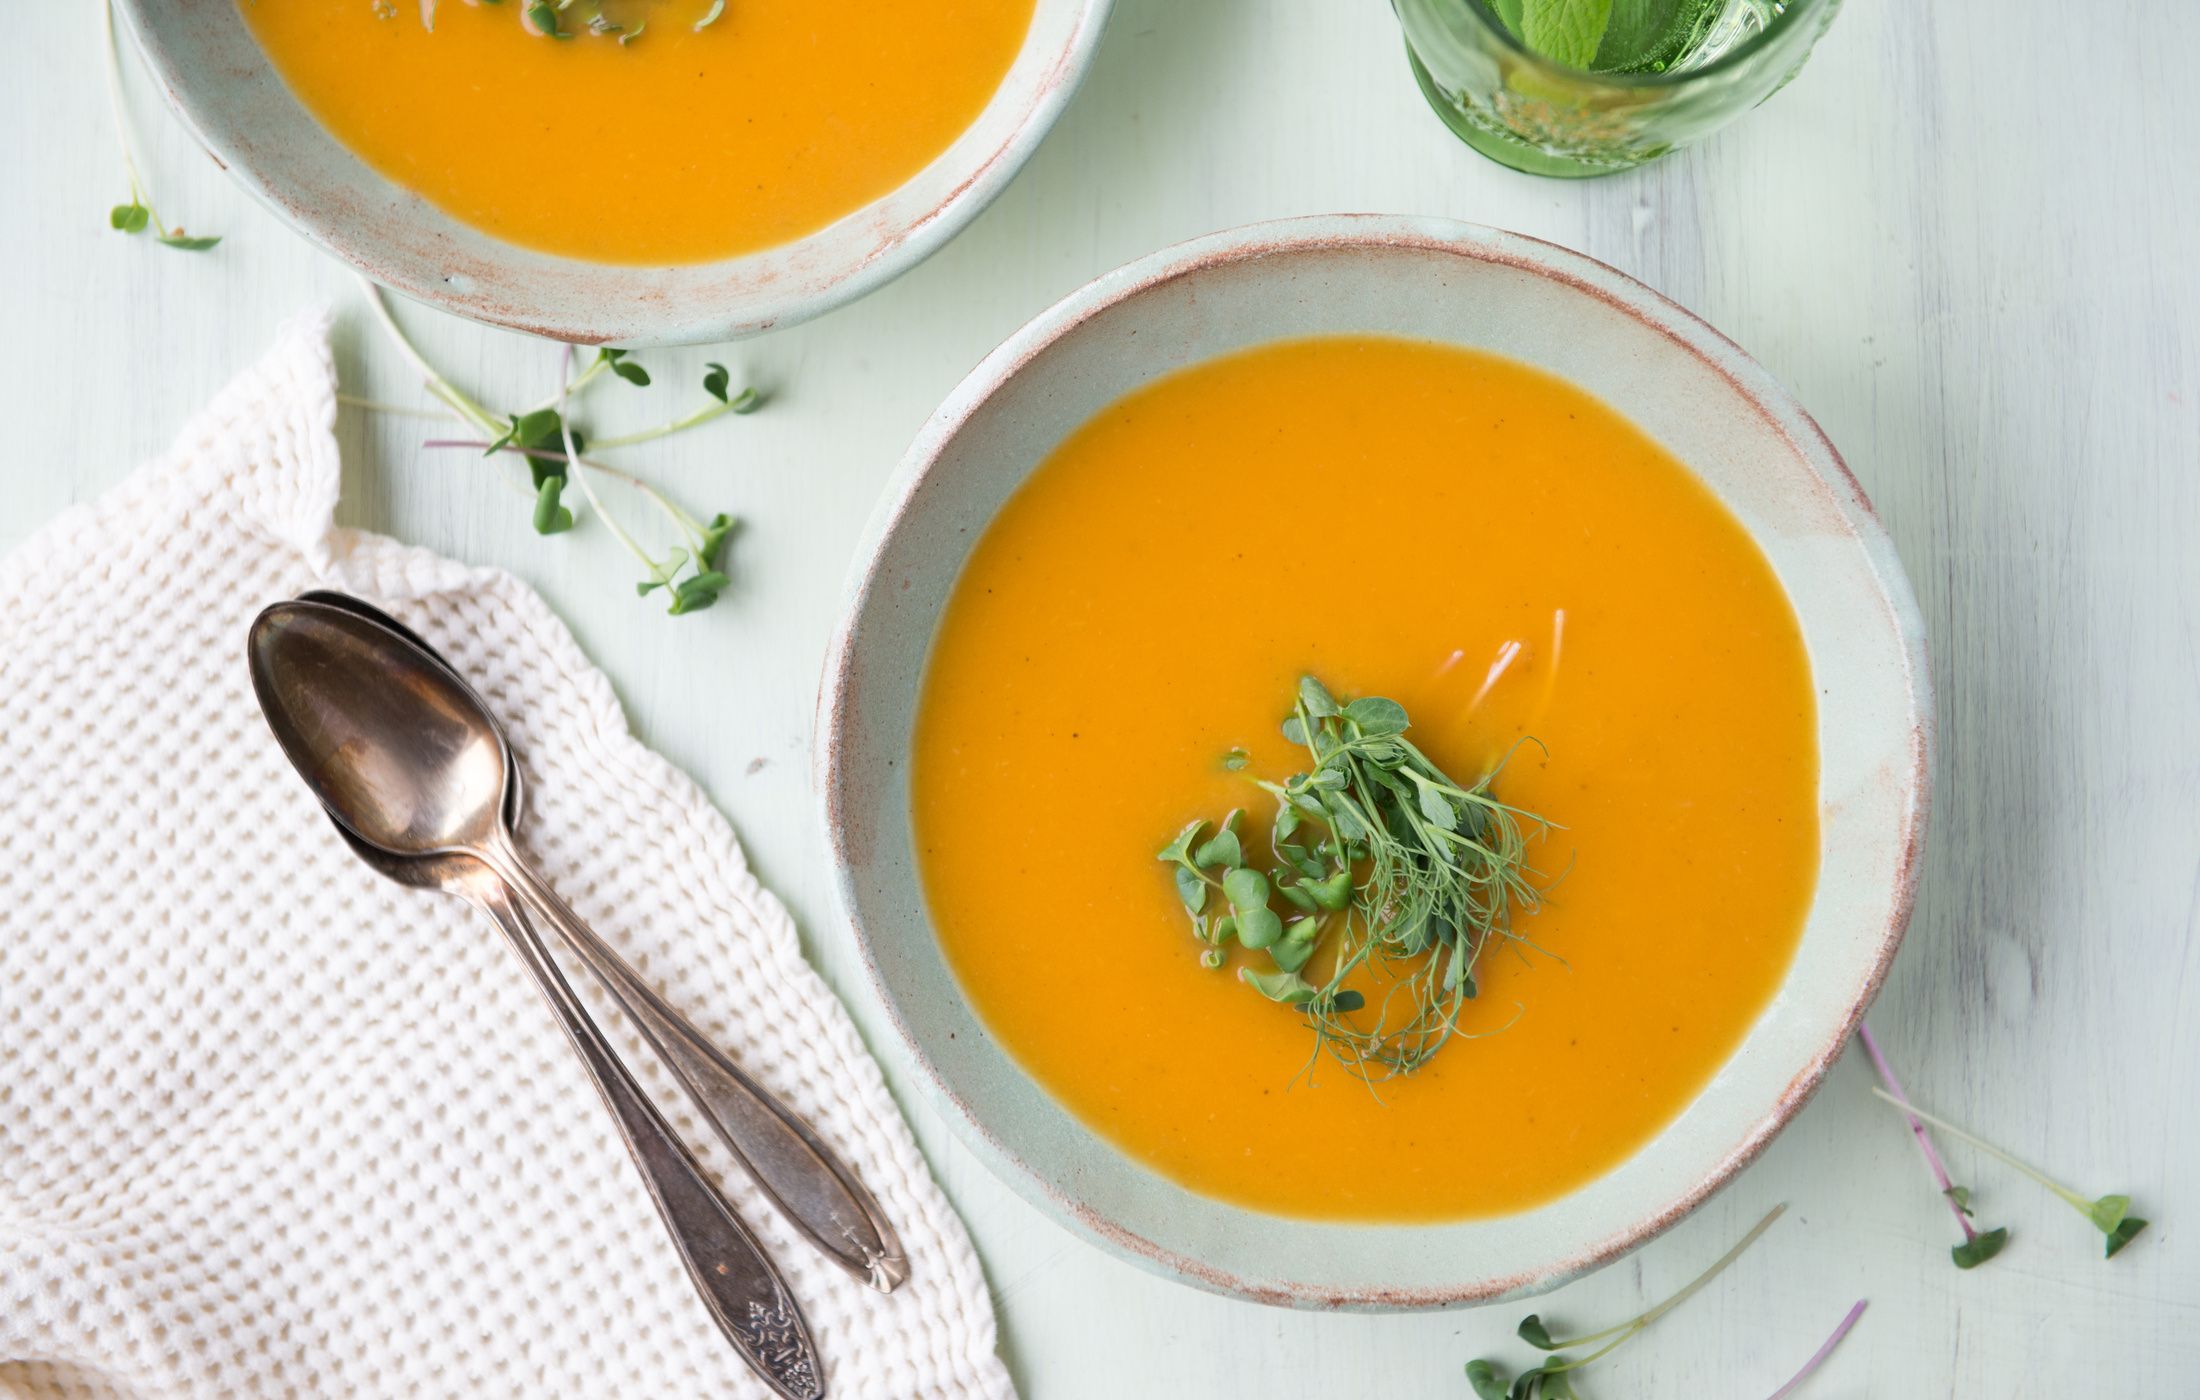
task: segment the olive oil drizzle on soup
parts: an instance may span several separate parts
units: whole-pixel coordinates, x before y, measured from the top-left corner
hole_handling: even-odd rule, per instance
[[[945,612],[923,684],[912,769],[915,831],[932,920],[958,978],[990,1032],[1059,1101],[1124,1152],[1194,1190],[1269,1212],[1320,1218],[1414,1221],[1513,1213],[1552,1199],[1616,1166],[1676,1117],[1733,1051],[1788,969],[1816,884],[1818,844],[1815,692],[1796,617],[1766,559],[1728,511],[1662,448],[1597,400],[1546,374],[1491,354],[1356,336],[1279,343],[1198,365],[1133,393],[1080,428],[1014,495],[975,546]],[[1188,819],[1266,800],[1220,760],[1235,745],[1251,751],[1250,773],[1290,774],[1307,760],[1277,732],[1300,675],[1313,671],[1341,693],[1393,696],[1411,712],[1416,743],[1465,782],[1531,735],[1498,777],[1497,796],[1560,824],[1533,852],[1538,867],[1561,878],[1517,931],[1549,954],[1493,946],[1458,1037],[1414,1073],[1369,1087],[1326,1059],[1307,1070],[1311,1038],[1302,1018],[1238,984],[1234,968],[1267,964],[1237,949],[1227,970],[1204,969],[1167,869],[1153,855]]]
[[[386,177],[483,232],[538,251],[615,264],[687,264],[744,254],[808,235],[900,186],[946,149],[980,113],[1008,71],[1030,26],[1035,0],[933,0],[907,5],[848,5],[806,0],[734,0],[698,30],[708,0],[605,0],[604,11],[641,30],[631,43],[586,31],[577,5],[564,12],[569,38],[551,39],[522,27],[523,4],[439,0],[430,32],[412,0],[237,0],[241,15],[293,93],[337,139]]]

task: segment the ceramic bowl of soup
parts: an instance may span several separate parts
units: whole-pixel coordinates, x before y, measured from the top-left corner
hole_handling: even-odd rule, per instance
[[[1920,617],[1890,541],[1825,435],[1767,372],[1701,320],[1602,264],[1526,237],[1438,220],[1336,215],[1223,232],[1122,267],[1045,312],[975,369],[919,434],[872,520],[829,655],[819,709],[819,784],[843,902],[889,1019],[947,1119],[1002,1178],[1077,1231],[1156,1269],[1215,1291],[1300,1306],[1407,1308],[1496,1299],[1555,1286],[1669,1227],[1750,1161],[1811,1096],[1878,988],[1910,916],[1929,802],[1931,708]],[[1444,916],[1405,916],[1430,884],[1468,891]],[[1504,910],[1475,905],[1499,869],[1521,877]],[[1355,836],[1342,797],[1373,814]]]
[[[236,179],[305,236],[380,283],[463,316],[575,343],[688,343],[740,337],[811,317],[872,290],[921,261],[973,218],[1019,169],[1066,104],[1095,51],[1111,0],[935,0],[907,6],[829,6],[803,0],[581,0],[554,6],[445,0],[121,0],[131,33],[181,118]]]

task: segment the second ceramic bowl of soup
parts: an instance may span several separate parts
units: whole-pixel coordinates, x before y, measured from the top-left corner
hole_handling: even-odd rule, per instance
[[[1908,920],[1929,797],[1928,685],[1918,615],[1888,539],[1823,434],[1766,372],[1698,320],[1602,265],[1527,238],[1442,221],[1333,216],[1225,232],[1119,269],[1042,315],[971,374],[916,440],[873,523],[828,664],[820,713],[820,776],[843,899],[888,1010],[950,1120],[1005,1179],[1074,1227],[1146,1264],[1214,1290],[1300,1305],[1413,1308],[1549,1288],[1669,1226],[1745,1164],[1807,1100],[1876,990]],[[1315,1049],[1306,1019],[1239,981],[1274,954],[1200,944],[1155,853],[1185,822],[1243,805],[1262,848],[1274,801],[1245,780],[1308,766],[1276,730],[1305,671],[1343,692],[1400,699],[1429,755],[1556,825],[1532,847],[1550,897],[1473,966],[1480,995],[1454,1013],[1459,1034],[1408,1075],[1366,1082]]]
[[[358,0],[121,0],[133,37],[184,121],[232,175],[302,233],[380,283],[458,314],[575,343],[685,343],[735,338],[808,318],[868,292],[922,260],[968,222],[1011,179],[1063,109],[1094,54],[1111,0],[967,0],[882,10],[785,0],[602,0],[557,8],[447,0],[378,5]],[[556,15],[561,38],[532,31],[535,13]]]

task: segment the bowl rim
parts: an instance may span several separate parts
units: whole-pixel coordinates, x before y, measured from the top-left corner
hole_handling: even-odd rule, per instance
[[[961,1140],[1017,1193],[1075,1232],[1148,1270],[1226,1296],[1293,1307],[1361,1311],[1411,1311],[1496,1301],[1547,1291],[1615,1260],[1672,1227],[1751,1164],[1814,1096],[1882,987],[1915,909],[1931,812],[1938,742],[1923,614],[1891,540],[1860,484],[1821,427],[1779,381],[1728,337],[1679,304],[1598,259],[1532,236],[1442,217],[1345,213],[1287,218],[1229,228],[1163,248],[1095,278],[1034,317],[975,366],[925,423],[884,487],[857,545],[820,678],[813,750],[813,785],[832,858],[834,899],[861,955],[870,985],[927,1095]],[[1404,248],[1506,266],[1555,281],[1642,323],[1703,363],[1793,441],[1795,429],[1812,440],[1794,442],[1807,467],[1816,452],[1839,473],[1825,482],[1879,584],[1902,656],[1911,724],[1905,817],[1890,907],[1864,978],[1838,1014],[1837,1030],[1805,1061],[1766,1114],[1704,1175],[1628,1226],[1572,1255],[1516,1276],[1448,1286],[1362,1290],[1286,1280],[1242,1278],[1138,1234],[1059,1190],[988,1127],[946,1080],[923,1046],[889,987],[858,908],[847,833],[841,745],[859,616],[876,580],[884,544],[946,449],[966,424],[1022,368],[1089,320],[1149,290],[1220,265],[1303,252]]]
[[[1053,5],[1066,13],[1069,34],[1059,49],[1046,52],[1029,84],[1027,104],[1000,142],[964,153],[960,148],[1007,101],[1023,100],[1015,72],[1025,60],[1024,47],[983,108],[950,144],[902,182],[806,236],[733,257],[692,264],[609,264],[541,252],[476,229],[384,176],[321,128],[358,176],[413,201],[457,235],[485,241],[495,253],[540,263],[489,294],[454,288],[435,274],[435,258],[414,248],[391,252],[347,201],[329,209],[288,197],[265,176],[242,134],[230,131],[218,100],[189,81],[159,39],[148,11],[160,0],[118,0],[125,32],[170,110],[196,143],[249,195],[308,243],[376,283],[466,320],[575,345],[623,344],[641,347],[716,343],[741,339],[815,318],[877,290],[930,257],[996,199],[1049,134],[1091,68],[1115,0],[1034,0],[1033,30]],[[691,311],[679,298],[645,294],[622,300],[626,322],[612,326],[558,304],[567,298],[538,284],[556,269],[615,278],[621,273],[684,272],[733,291],[726,303]],[[829,254],[833,238],[856,239],[866,217],[927,180],[945,190],[917,216],[867,236],[870,247],[818,280],[795,275],[809,255]],[[300,104],[302,119],[320,125]]]

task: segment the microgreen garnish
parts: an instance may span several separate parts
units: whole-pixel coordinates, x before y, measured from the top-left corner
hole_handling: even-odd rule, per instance
[[[1973,1223],[1970,1188],[1955,1184],[1922,1121],[1908,1110],[1908,1098],[1867,1023],[1859,1022],[1856,1036],[1890,1095],[1903,1106],[1915,1141],[1943,1197],[1948,1201],[1965,1239],[1951,1248],[1951,1257],[1958,1269],[1971,1270],[1996,1256],[2007,1243],[2009,1233],[2006,1227],[1980,1231]]]
[[[548,535],[562,532],[571,528],[574,522],[570,509],[561,504],[560,497],[565,478],[562,474],[544,476],[539,485],[532,521],[533,527],[539,534]]]
[[[1799,1388],[1825,1361],[1856,1324],[1865,1310],[1868,1300],[1861,1299],[1856,1302],[1827,1339],[1807,1361],[1799,1372],[1770,1396],[1767,1400],[1788,1400]]]
[[[2011,1154],[1960,1127],[1874,1086],[1871,1092],[1911,1118],[1920,1119],[1991,1156],[2050,1191],[2088,1219],[2104,1236],[2105,1257],[2113,1257],[2150,1223],[2130,1214],[2131,1199],[2125,1194],[2112,1194],[2090,1199],[2065,1186]]]
[[[701,18],[694,23],[693,28],[697,33],[715,23],[721,17],[725,8],[725,0],[711,0],[711,4]]]
[[[557,392],[544,402],[522,412],[498,415],[471,397],[431,366],[397,323],[379,289],[362,279],[371,310],[393,343],[422,376],[426,389],[458,418],[483,434],[479,439],[430,439],[423,447],[474,450],[492,456],[516,456],[528,465],[532,526],[545,536],[571,530],[579,518],[564,494],[570,486],[646,571],[637,593],[667,592],[669,614],[680,615],[709,608],[732,582],[722,560],[736,521],[723,512],[703,521],[639,477],[587,453],[658,439],[725,414],[750,412],[764,400],[754,388],[726,397],[728,382],[723,366],[712,365],[719,391],[704,408],[658,428],[617,438],[588,439],[572,421],[571,407],[579,392],[605,373],[641,387],[651,383],[648,373],[623,350],[601,348],[576,375],[572,347],[561,348],[563,368]],[[599,473],[622,481],[641,494],[674,528],[681,540],[661,558],[651,555],[611,512],[589,479]],[[435,417],[440,415],[338,394],[339,401],[383,413]]]
[[[626,351],[607,347],[598,350],[598,358],[623,380],[640,387],[647,387],[651,382],[650,376],[642,366],[628,359]]]
[[[157,214],[136,157],[134,132],[123,91],[119,49],[114,26],[113,0],[102,0],[102,15],[106,81],[119,147],[129,187],[130,202],[113,206],[109,214],[109,228],[131,235],[150,230],[161,245],[185,251],[204,251],[221,243],[220,236],[190,235],[182,227],[167,225]]]
[[[547,0],[534,0],[525,7],[525,14],[532,27],[540,34],[555,39],[569,39],[573,35],[561,28],[558,7]]]
[[[1615,1326],[1574,1338],[1554,1339],[1539,1315],[1531,1314],[1518,1325],[1518,1337],[1549,1356],[1538,1365],[1508,1381],[1498,1365],[1485,1359],[1467,1363],[1466,1376],[1481,1400],[1574,1400],[1571,1375],[1618,1348],[1694,1295],[1721,1273],[1768,1229],[1786,1208],[1779,1204],[1706,1270],[1663,1302]],[[1571,1358],[1558,1353],[1603,1342],[1588,1354]]]
[[[1262,843],[1246,841],[1243,810],[1231,812],[1218,827],[1192,821],[1158,856],[1169,865],[1207,967],[1222,967],[1226,943],[1266,953],[1273,968],[1240,967],[1239,979],[1268,999],[1300,1009],[1316,1033],[1316,1046],[1362,1077],[1410,1073],[1449,1041],[1466,1002],[1478,995],[1473,969],[1493,939],[1514,939],[1513,914],[1535,910],[1542,897],[1527,861],[1527,843],[1547,826],[1542,819],[1506,805],[1491,795],[1496,769],[1465,786],[1450,779],[1404,736],[1411,722],[1397,702],[1376,696],[1340,703],[1315,677],[1303,677],[1283,735],[1306,748],[1314,766],[1281,782],[1254,779],[1277,806]],[[1364,991],[1345,985],[1367,972],[1387,978],[1372,1018],[1356,1016],[1369,1006]],[[1250,761],[1245,749],[1231,749],[1222,762],[1237,771]],[[1328,955],[1317,982],[1302,973],[1325,950]],[[1206,913],[1212,892],[1223,895],[1228,912]],[[1278,899],[1292,912],[1288,926],[1273,906]]]

